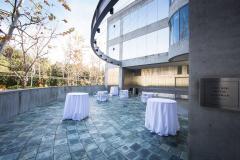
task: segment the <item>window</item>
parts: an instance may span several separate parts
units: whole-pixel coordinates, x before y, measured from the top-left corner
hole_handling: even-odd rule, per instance
[[[177,74],[180,75],[182,74],[182,66],[178,66],[177,69]]]
[[[120,36],[120,21],[119,20],[113,23],[109,24],[109,34],[108,32],[109,36],[109,40],[113,39]]]
[[[123,42],[123,49],[122,60],[123,60],[140,57],[156,54],[167,52],[169,47],[169,30],[168,28],[164,28],[164,29],[159,30],[133,39]]]
[[[179,42],[179,12],[176,12],[172,17],[170,21],[170,44],[172,45]]]
[[[162,29],[158,31],[157,32],[158,36],[157,34],[157,49],[156,53],[161,53],[168,52],[169,48],[169,28],[164,28],[166,29]]]
[[[157,21],[165,18],[168,17],[169,5],[169,1],[167,0],[148,0],[150,1],[145,1],[142,5],[136,8],[131,9],[123,18],[123,34],[126,34],[137,29],[153,23]]]
[[[189,65],[187,65],[187,74],[189,74]]]
[[[189,34],[188,17],[188,12],[189,8],[187,4],[186,6],[183,7],[172,16],[170,20],[170,45],[176,44],[177,43],[182,40],[187,39],[189,38]]]
[[[188,39],[189,38],[189,34],[188,21],[188,12],[189,8],[188,10],[188,5],[184,6],[184,7],[180,9],[180,40]]]
[[[134,76],[141,76],[141,69],[137,69],[139,70],[136,70],[132,73],[134,73]]]
[[[113,46],[110,46],[108,49],[108,55],[112,58],[118,60],[119,60],[119,44]]]
[[[158,15],[158,20],[164,19],[164,18],[168,17],[169,9],[169,0],[158,0],[157,7],[158,5],[157,9]]]

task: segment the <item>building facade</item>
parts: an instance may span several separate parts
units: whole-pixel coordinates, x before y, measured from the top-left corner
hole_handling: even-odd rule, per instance
[[[110,16],[107,20],[107,54],[108,56],[121,62],[122,66],[117,66],[110,63],[106,63],[105,78],[105,85],[109,86],[114,85],[119,85],[120,88],[128,89],[135,88],[142,90],[154,90],[158,92],[163,92],[167,89],[172,90],[178,88],[187,94],[189,72],[188,61],[189,45],[188,41],[189,37],[188,18],[188,1],[184,0],[177,0],[173,1],[165,0],[136,0],[124,8]],[[165,88],[162,91],[161,88]]]
[[[186,62],[190,66],[189,79],[189,100],[190,104],[189,109],[188,151],[188,159],[193,160],[240,160],[240,137],[239,139],[240,132],[239,127],[240,115],[240,94],[239,90],[239,86],[240,69],[240,60],[239,56],[240,50],[240,8],[240,1],[236,0],[228,0],[224,1],[214,0],[193,0],[188,2],[184,0],[171,0],[168,13],[167,27],[169,27],[169,47],[168,52],[130,59],[118,61],[106,56],[103,52],[99,52],[98,46],[92,44],[93,51],[101,58],[108,62],[119,66],[119,70],[117,74],[120,80],[124,80],[122,73],[130,74],[126,70],[137,71],[133,75],[141,75],[137,69],[141,68],[141,71],[145,69],[161,68],[166,64],[173,67],[173,64]],[[98,27],[106,13],[110,11],[119,0],[101,0],[95,11],[92,26],[91,43],[93,43],[95,34]],[[201,80],[210,78],[221,80],[222,78],[230,81],[216,84],[203,91]],[[207,95],[211,95],[210,102],[207,106],[201,102],[201,96],[207,97]],[[137,79],[129,78],[128,81],[134,81],[135,84],[143,81]],[[186,33],[187,26],[183,27],[188,21],[189,31]],[[225,102],[225,104],[219,103],[213,103],[217,101]],[[142,1],[135,1],[132,5],[139,3]],[[122,41],[128,36],[122,35]],[[138,36],[137,31],[131,36]],[[189,8],[188,14],[185,14],[187,9],[183,7]],[[229,94],[222,94],[223,90]],[[124,52],[119,47],[120,53]],[[148,80],[153,81],[154,77]],[[150,30],[153,26],[146,29]],[[175,74],[178,70],[179,69],[175,69]],[[111,46],[110,42],[107,46]],[[189,21],[187,20],[189,15]]]

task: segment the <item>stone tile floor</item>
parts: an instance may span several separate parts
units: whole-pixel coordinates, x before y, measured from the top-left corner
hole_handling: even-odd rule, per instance
[[[180,111],[184,114],[179,113],[179,118],[181,129],[178,136],[162,137],[148,131],[144,126],[145,104],[141,103],[138,97],[121,100],[117,97],[113,97],[107,102],[98,103],[94,97],[90,97],[90,117],[82,121],[61,121],[62,117],[64,102],[55,102],[48,105],[36,107],[32,110],[18,116],[13,120],[7,123],[0,125],[0,160],[24,159],[49,160],[47,159],[62,160],[79,159],[88,160],[86,159],[101,160],[107,159],[114,160],[171,160],[186,160],[188,120],[185,107],[181,107]],[[178,104],[185,104],[181,102]]]

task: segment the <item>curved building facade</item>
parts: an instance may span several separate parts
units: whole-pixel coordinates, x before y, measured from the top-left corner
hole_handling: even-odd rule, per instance
[[[146,90],[160,92],[167,94],[175,94],[177,90],[187,96],[187,92],[189,77],[188,61],[189,45],[188,40],[189,36],[188,19],[188,2],[185,0],[136,0],[131,3],[107,18],[107,23],[106,56],[119,62],[119,66],[113,63],[107,63],[105,73],[105,85],[109,86],[113,85],[117,85],[121,88],[127,89],[136,88],[140,90]]]
[[[188,22],[189,16],[189,12],[188,1],[184,0],[170,0],[169,19],[169,25],[170,33],[169,38],[170,36],[169,49],[169,59],[172,60],[182,60],[187,59],[188,56],[187,55],[189,52],[189,26]]]
[[[141,90],[153,90],[166,96],[170,96],[174,93],[184,94],[184,89],[189,88],[189,118],[188,141],[188,159],[195,160],[240,160],[240,150],[240,129],[240,118],[239,114],[240,108],[240,72],[239,68],[240,64],[240,44],[240,1],[234,0],[195,0],[190,1],[186,0],[131,0],[132,3],[121,9],[107,19],[108,27],[107,52],[98,51],[98,45],[92,45],[93,50],[98,56],[107,62],[106,69],[106,85],[118,85],[123,89],[138,88]],[[126,0],[100,0],[93,19],[91,43],[93,42],[95,33],[106,14],[114,8],[118,3]],[[191,67],[189,75],[188,63]],[[190,74],[190,83],[187,81]]]

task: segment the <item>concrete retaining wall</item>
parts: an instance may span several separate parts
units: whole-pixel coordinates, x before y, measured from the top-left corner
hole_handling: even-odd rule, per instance
[[[9,120],[17,114],[25,112],[34,107],[42,105],[58,100],[64,100],[66,93],[73,92],[86,92],[90,94],[94,94],[94,93],[99,90],[103,90],[106,88],[103,86],[69,86],[65,87],[58,87],[40,88],[32,89],[16,90],[12,91],[0,92],[0,123],[5,122]]]

